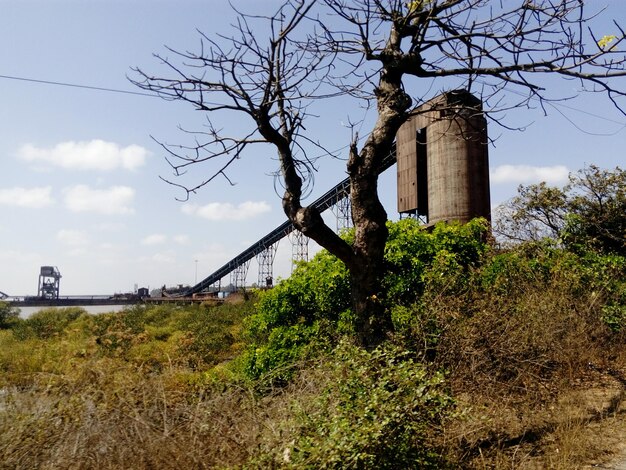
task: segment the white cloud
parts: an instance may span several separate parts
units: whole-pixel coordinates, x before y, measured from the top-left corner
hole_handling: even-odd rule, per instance
[[[150,256],[146,256],[138,258],[140,263],[148,263],[152,262],[162,264],[171,264],[175,263],[176,259],[175,254],[171,251],[166,251],[164,252],[159,252],[154,254]]]
[[[181,245],[185,245],[189,243],[189,236],[180,234],[182,235],[177,235],[173,237],[173,239],[176,243]]]
[[[165,235],[161,234],[153,234],[148,236],[141,240],[141,244],[150,246],[151,245],[157,245],[165,243],[167,241],[167,237]]]
[[[186,214],[193,215],[213,221],[234,220],[242,220],[252,218],[268,212],[272,209],[266,201],[246,201],[236,206],[229,203],[210,203],[203,206],[199,206],[194,204],[186,204],[180,209]]]
[[[88,244],[88,238],[86,233],[82,231],[74,230],[67,230],[63,229],[57,232],[57,239],[61,242],[66,245],[75,247],[80,246],[84,246]]]
[[[100,222],[94,225],[92,228],[99,232],[108,232],[117,233],[121,232],[126,228],[126,224],[119,222],[107,221],[105,222]]]
[[[551,184],[557,184],[566,182],[568,178],[569,172],[568,168],[562,165],[550,166],[509,165],[501,165],[491,171],[490,179],[494,183],[534,183],[545,182]]]
[[[5,189],[0,189],[0,205],[4,205],[28,208],[43,208],[52,205],[54,201],[51,195],[51,186],[45,187],[27,188],[17,187]]]
[[[132,188],[124,186],[116,186],[106,189],[92,189],[84,184],[64,189],[65,201],[66,207],[73,212],[93,212],[107,215],[120,214],[124,215],[134,213],[132,206],[135,192]]]
[[[148,150],[136,144],[121,148],[118,144],[101,140],[93,140],[80,142],[70,141],[60,143],[50,148],[40,148],[28,143],[19,149],[18,154],[23,160],[30,162],[41,162],[67,169],[108,171],[123,168],[129,170],[134,170],[143,165],[149,154]]]
[[[170,252],[167,252],[163,253],[158,253],[154,254],[151,258],[152,261],[159,263],[164,263],[169,264],[174,262],[175,260],[175,256]]]

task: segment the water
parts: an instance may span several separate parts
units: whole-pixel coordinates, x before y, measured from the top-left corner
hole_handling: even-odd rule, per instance
[[[111,312],[115,312],[122,311],[126,307],[131,307],[128,305],[93,305],[89,306],[77,306],[83,309],[87,312],[91,314],[95,314]],[[34,313],[43,309],[47,309],[52,307],[42,307],[20,307],[20,318],[27,318]],[[64,308],[63,306],[58,308]]]

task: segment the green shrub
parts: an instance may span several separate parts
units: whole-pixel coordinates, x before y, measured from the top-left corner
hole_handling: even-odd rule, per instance
[[[133,344],[142,339],[139,335],[145,332],[145,327],[146,307],[140,306],[136,306],[121,312],[115,312],[97,315],[93,317],[92,328],[92,333],[95,338],[96,343],[105,355],[125,355]]]
[[[621,331],[626,325],[626,305],[606,305],[602,310],[602,319],[612,331],[617,332]]]
[[[248,347],[241,361],[242,370],[250,378],[257,379],[277,369],[284,370],[281,373],[270,375],[281,384],[292,372],[290,365],[302,357],[305,351],[323,349],[330,339],[341,327],[342,319],[347,318],[346,312],[350,304],[350,296],[348,275],[344,264],[326,251],[322,251],[307,263],[302,263],[295,269],[290,278],[283,280],[271,290],[260,292],[254,313],[245,320],[245,337],[248,343]]]
[[[13,329],[15,337],[22,340],[33,338],[45,339],[57,336],[63,335],[66,328],[73,322],[83,315],[86,315],[86,311],[79,307],[68,307],[66,308],[47,308],[39,311],[33,314],[28,318],[13,325]]]
[[[522,392],[540,393],[537,384],[555,374],[570,377],[604,356],[605,345],[622,343],[618,334],[626,324],[626,259],[613,254],[573,253],[548,242],[542,241],[518,245],[505,252],[490,255],[466,277],[464,291],[446,291],[439,285],[428,284],[420,301],[410,312],[398,308],[397,318],[404,323],[408,338],[404,344],[424,353],[424,357],[458,377],[481,384],[505,384]]]
[[[148,364],[157,368],[167,364],[183,365],[194,370],[211,366],[233,357],[240,345],[241,323],[249,308],[250,303],[216,305],[215,306],[198,304],[190,305],[165,305],[135,306],[124,311],[93,316],[91,331],[101,353],[110,356],[119,356],[140,364]]]
[[[218,307],[209,307],[201,305],[191,306],[186,309],[186,314],[178,320],[176,327],[184,333],[179,344],[179,352],[185,359],[188,366],[195,369],[213,365],[223,360],[228,359],[233,355],[232,347],[238,342],[239,328],[247,307],[240,305],[231,305],[225,304]]]
[[[484,219],[475,219],[464,225],[456,223],[448,224],[439,222],[430,233],[416,219],[404,219],[394,223],[389,223],[389,238],[385,251],[386,271],[383,284],[387,294],[389,306],[402,305],[410,305],[416,301],[422,293],[427,283],[437,283],[442,286],[459,281],[468,271],[470,267],[478,265],[486,252],[488,246],[485,242],[488,226]]]
[[[292,468],[363,469],[410,469],[441,468],[443,463],[434,448],[432,439],[438,427],[453,412],[453,402],[444,390],[443,375],[429,373],[423,366],[413,361],[409,353],[389,344],[370,352],[344,343],[337,348],[325,374],[327,385],[312,407],[300,416],[302,426],[292,445],[282,456]]]
[[[262,388],[266,386],[283,385],[287,383],[295,371],[294,363],[308,356],[313,356],[328,348],[329,344],[325,340],[331,335],[324,331],[324,322],[318,321],[311,325],[299,324],[291,326],[278,326],[272,329],[266,342],[259,344],[251,344],[242,356],[243,370],[246,376],[257,381],[257,388]]]
[[[321,251],[311,261],[299,265],[288,279],[283,280],[272,289],[260,293],[257,308],[257,314],[252,317],[248,323],[248,332],[255,339],[267,338],[272,328],[279,326],[289,326],[299,324],[311,324],[317,320],[322,319],[337,321],[341,312],[350,306],[350,292],[347,271],[343,263],[326,251]]]
[[[10,304],[6,302],[0,301],[0,329],[4,329],[9,328],[18,321],[19,317],[19,309],[14,308]]]
[[[304,352],[322,350],[335,343],[339,336],[352,333],[353,320],[350,308],[350,287],[348,271],[343,263],[326,251],[321,251],[310,262],[299,265],[290,278],[284,280],[271,290],[260,293],[256,312],[246,320],[246,331],[249,347],[243,361],[243,368],[246,374],[256,379],[277,369],[289,370],[288,365],[302,358]],[[383,280],[381,300],[390,311],[396,327],[405,328],[411,321],[398,310],[398,306],[410,306],[418,299],[427,283],[448,282],[454,278],[460,287],[471,267],[479,263],[487,249],[485,240],[488,225],[484,219],[477,219],[467,224],[438,224],[430,233],[414,218],[389,223],[389,237],[385,252],[386,272]],[[353,234],[348,232],[344,235],[348,238]]]

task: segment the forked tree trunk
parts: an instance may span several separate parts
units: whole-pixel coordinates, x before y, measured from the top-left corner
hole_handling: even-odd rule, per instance
[[[352,304],[355,317],[355,330],[358,342],[368,349],[376,346],[384,340],[392,329],[390,313],[386,311],[381,303],[385,295],[381,281],[384,274],[384,252],[388,236],[387,215],[378,197],[378,172],[371,169],[379,164],[380,156],[385,154],[384,145],[375,146],[370,139],[358,156],[354,148],[348,166],[351,182],[352,215],[355,233],[352,247],[353,255],[351,262],[346,264],[350,272]],[[383,142],[387,141],[388,152],[391,148],[392,139],[384,138]]]

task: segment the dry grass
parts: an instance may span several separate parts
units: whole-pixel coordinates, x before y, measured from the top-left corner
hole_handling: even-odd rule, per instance
[[[465,469],[546,469],[565,470],[583,468],[587,465],[606,461],[617,449],[616,445],[626,429],[623,420],[626,409],[622,401],[624,397],[624,386],[620,381],[598,372],[571,388],[565,388],[543,403],[529,402],[522,400],[490,400],[486,397],[464,395],[459,398],[459,405],[464,412],[462,417],[449,425],[444,437],[447,449],[456,449],[455,460]]]
[[[602,433],[619,426],[626,410],[622,403],[626,385],[626,347],[623,334],[612,333],[602,320],[602,292],[581,288],[578,280],[563,272],[556,271],[547,279],[514,280],[514,284],[507,286],[506,295],[490,290],[477,294],[477,290],[468,290],[462,295],[448,295],[442,290],[426,301],[426,314],[434,317],[441,332],[439,341],[431,352],[435,366],[449,370],[448,379],[453,395],[459,399],[460,418],[451,423],[442,437],[443,444],[459,467],[474,469],[569,469],[582,468],[591,461],[600,461],[610,455],[611,445]]]
[[[253,396],[244,390],[235,388],[194,397],[190,390],[182,386],[176,369],[151,378],[130,367],[124,368],[105,362],[88,364],[77,375],[77,379],[71,382],[58,377],[40,377],[37,384],[28,390],[9,390],[4,399],[4,409],[0,415],[0,467],[8,469],[58,468],[213,468],[241,463],[248,459],[258,437],[264,417],[260,415]]]
[[[302,416],[315,412],[316,397],[328,383],[322,369],[308,367],[285,389],[260,397],[247,387],[233,383],[198,388],[187,371],[171,368],[154,375],[130,364],[123,367],[114,359],[104,358],[82,364],[71,377],[39,374],[28,389],[10,389],[0,399],[0,469],[13,469],[224,468],[270,468],[280,463],[285,450],[291,447],[300,430]],[[561,393],[552,393],[543,401],[527,400],[522,396],[493,395],[493,387],[486,393],[457,393],[460,417],[450,422],[441,436],[440,447],[456,468],[481,469],[581,469],[585,463],[605,461],[614,442],[603,437],[623,421],[623,385],[604,371],[589,370],[586,378]]]
[[[81,317],[64,334],[44,339],[33,337],[18,340],[8,331],[0,331],[0,458],[0,469],[316,468],[313,464],[300,467],[289,460],[289,450],[303,433],[303,417],[320,415],[319,398],[333,380],[320,362],[297,365],[299,371],[285,388],[260,393],[224,365],[209,362],[226,360],[241,350],[241,315],[232,310],[246,302],[222,305],[229,316],[208,329],[208,317],[196,316],[184,323],[192,334],[175,331],[168,312],[155,311],[151,325],[106,323],[99,334],[104,340],[97,344],[87,319]],[[427,363],[431,371],[445,370],[448,392],[455,397],[457,414],[445,423],[433,447],[456,469],[582,469],[608,461],[625,440],[626,335],[613,333],[601,319],[606,293],[588,287],[564,267],[542,277],[532,272],[514,272],[505,283],[482,289],[470,284],[430,287],[416,310],[413,330],[394,341]],[[121,349],[110,349],[105,339],[121,339],[128,332],[129,342]],[[136,335],[129,327],[146,329]],[[203,354],[208,347],[216,350],[209,355]]]

